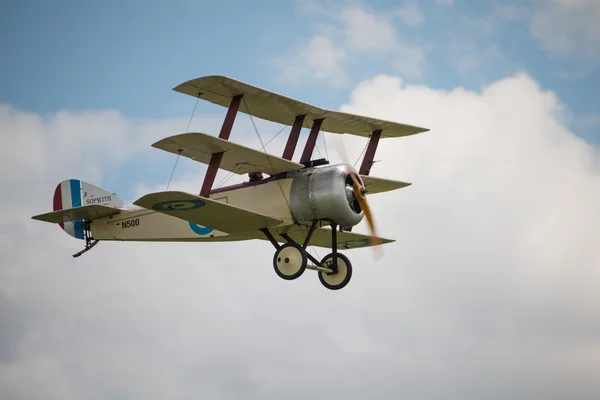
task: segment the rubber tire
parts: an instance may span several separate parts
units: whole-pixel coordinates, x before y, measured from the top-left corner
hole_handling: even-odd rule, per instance
[[[328,277],[336,276],[338,274],[327,275],[327,272],[319,271],[318,275],[320,281],[322,285],[331,290],[339,290],[345,287],[349,282],[352,276],[352,265],[349,259],[344,255],[338,252],[337,254],[338,264],[338,268],[340,264],[339,261],[341,260],[345,263],[346,267],[346,275],[342,281],[337,284],[331,284],[325,281]],[[333,253],[330,253],[321,259],[321,264],[324,265],[324,263],[333,257]]]
[[[275,252],[273,260],[273,266],[275,271],[279,277],[285,280],[293,280],[299,278],[303,274],[306,269],[308,260],[306,252],[301,246],[294,242],[290,242],[283,245]],[[291,275],[287,275],[281,272],[277,265],[278,257],[281,253],[281,252],[289,248],[293,248],[297,249],[300,253],[302,257],[302,263],[300,269],[295,273]]]

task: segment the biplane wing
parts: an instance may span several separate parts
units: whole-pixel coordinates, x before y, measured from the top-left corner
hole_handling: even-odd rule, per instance
[[[363,248],[372,246],[371,236],[362,234],[345,231],[337,231],[337,245],[340,250],[347,249]],[[332,238],[331,229],[322,227],[316,229],[311,238],[310,245],[319,247],[332,249]],[[306,236],[306,230],[302,230],[296,228],[288,231],[288,235],[298,243],[303,243],[304,239]],[[381,238],[375,238],[379,240],[379,244],[393,243],[396,240]]]
[[[232,97],[243,94],[243,100],[239,110],[262,119],[286,125],[291,124],[297,115],[306,115],[305,122],[309,122],[318,119],[324,119],[321,126],[321,130],[333,133],[345,133],[369,138],[373,131],[378,129],[382,130],[381,138],[406,136],[428,131],[429,129],[388,121],[320,108],[282,95],[223,76],[207,76],[185,82],[174,88],[175,91],[208,101],[228,108]]]
[[[159,212],[223,232],[232,234],[261,229],[280,224],[282,220],[218,201],[178,191],[168,191],[148,194],[135,201],[134,204],[144,208]]]
[[[342,231],[338,231],[336,235],[337,237],[337,243],[339,250],[372,247],[371,235]],[[290,226],[283,226],[271,229],[272,233],[278,242],[286,243],[286,239],[281,235],[283,234],[288,236],[296,242],[302,244],[306,237],[309,226],[305,225],[292,225]],[[332,249],[332,235],[330,226],[322,226],[315,229],[310,240],[309,245],[319,247]],[[374,237],[381,244],[385,244],[395,242],[395,240],[386,238]],[[254,239],[268,240],[262,233],[257,232]]]
[[[373,177],[365,175],[360,175],[363,182],[368,193],[372,194],[385,192],[402,188],[406,187],[411,185],[411,183],[404,182],[391,180],[382,178]]]
[[[296,171],[302,169],[304,165],[237,144],[203,133],[186,133],[165,138],[153,144],[153,147],[186,157],[209,165],[212,153],[224,153],[219,167],[226,170],[240,175],[252,172],[263,172],[273,176],[279,173]]]
[[[89,206],[84,206],[65,209],[55,211],[39,215],[33,216],[32,219],[38,220],[51,223],[55,223],[74,222],[84,220],[89,220],[89,221],[98,219],[121,213],[119,209],[113,207],[100,205],[87,205]]]

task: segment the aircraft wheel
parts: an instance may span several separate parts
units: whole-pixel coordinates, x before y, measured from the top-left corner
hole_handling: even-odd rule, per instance
[[[292,280],[296,279],[302,275],[306,269],[307,265],[307,254],[301,246],[295,243],[290,242],[283,245],[277,250],[274,256],[273,263],[275,271],[280,278],[287,280]]]
[[[338,290],[344,288],[350,281],[352,274],[352,266],[350,260],[345,256],[343,254],[337,253],[337,273],[330,273],[319,271],[318,275],[321,283],[327,288],[331,290]],[[331,252],[321,260],[321,264],[326,267],[331,268],[333,263],[333,255]]]

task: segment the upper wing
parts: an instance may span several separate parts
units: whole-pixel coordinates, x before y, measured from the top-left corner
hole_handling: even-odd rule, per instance
[[[239,174],[245,174],[251,172],[262,172],[272,175],[284,172],[290,172],[302,169],[303,165],[275,156],[218,138],[214,136],[202,133],[186,133],[165,138],[153,144],[153,147],[186,157],[209,165],[212,153],[223,153],[220,168]]]
[[[208,227],[227,233],[240,233],[255,230],[280,224],[282,220],[207,198],[193,195],[188,193],[172,191],[148,194],[135,201],[136,205]]]
[[[94,220],[118,214],[122,211],[113,207],[98,205],[89,205],[85,206],[59,210],[39,215],[33,216],[32,219],[53,223],[73,222],[83,220]]]
[[[285,125],[291,124],[297,115],[306,115],[305,121],[309,122],[318,119],[325,118],[320,128],[324,131],[335,133],[346,133],[359,136],[368,137],[376,129],[382,129],[381,138],[406,136],[428,131],[429,129],[341,112],[324,109],[266,90],[223,76],[207,76],[184,82],[173,89],[176,91],[226,107],[229,106],[232,97],[241,94],[245,95],[239,110],[256,117]]]
[[[372,194],[384,192],[402,188],[409,186],[411,183],[404,182],[391,180],[380,178],[373,177],[365,175],[360,175],[361,178],[369,194]]]

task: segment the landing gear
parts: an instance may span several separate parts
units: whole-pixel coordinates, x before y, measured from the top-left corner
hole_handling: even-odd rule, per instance
[[[83,224],[83,228],[85,244],[85,248],[79,252],[73,255],[74,259],[80,256],[93,248],[99,241],[99,240],[94,239],[91,235],[90,225],[90,221],[85,221],[85,220],[81,223]]]
[[[327,288],[331,290],[338,290],[344,288],[350,281],[352,274],[352,266],[349,259],[342,254],[338,253],[337,256],[337,265],[333,265],[333,253],[327,255],[322,259],[321,264],[325,267],[335,271],[331,273],[320,271],[318,273],[320,282]]]
[[[301,246],[293,242],[288,242],[276,250],[273,261],[275,271],[280,278],[287,280],[292,280],[296,279],[302,275],[306,269],[307,265],[307,253]]]
[[[273,261],[274,269],[278,276],[286,280],[292,280],[296,279],[302,275],[306,269],[317,270],[320,282],[327,288],[331,290],[338,290],[344,288],[349,282],[352,276],[352,266],[348,258],[344,255],[337,252],[337,224],[331,222],[332,242],[332,253],[328,254],[320,261],[306,251],[311,238],[317,227],[319,220],[314,220],[308,232],[304,241],[303,245],[299,245],[288,235],[284,233],[279,235],[288,242],[280,246],[269,230],[265,228],[261,230],[273,245],[276,249]],[[308,265],[308,260],[312,261],[313,265]]]

